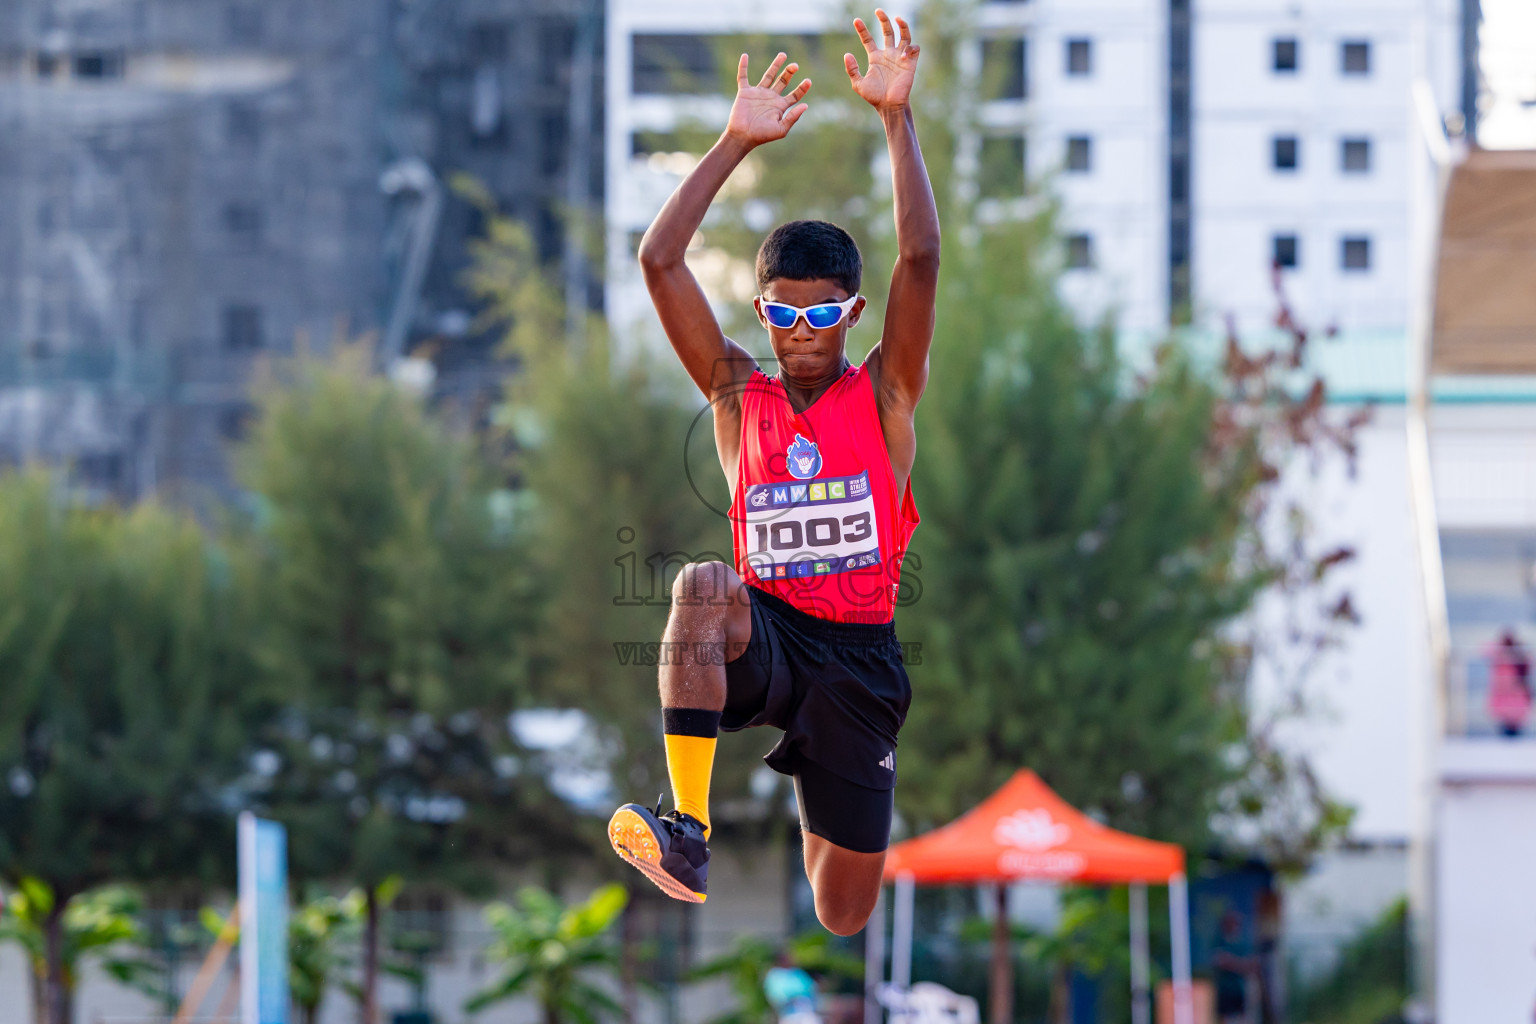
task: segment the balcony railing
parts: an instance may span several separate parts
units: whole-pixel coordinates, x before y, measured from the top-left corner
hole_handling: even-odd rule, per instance
[[[1490,700],[1493,682],[1493,664],[1487,652],[1475,649],[1452,648],[1447,681],[1448,690],[1446,731],[1448,736],[1501,738],[1504,734],[1504,723],[1495,715]],[[1536,713],[1529,709],[1519,724],[1519,735],[1527,737],[1536,736]],[[1532,680],[1536,684],[1536,671],[1532,672]]]

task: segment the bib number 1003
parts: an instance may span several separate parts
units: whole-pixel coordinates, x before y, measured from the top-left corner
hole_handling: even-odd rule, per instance
[[[833,517],[809,519],[804,522],[788,518],[769,523],[755,523],[757,544],[754,553],[773,551],[798,551],[823,548],[844,543],[856,543],[872,537],[871,513],[865,511],[839,518]]]

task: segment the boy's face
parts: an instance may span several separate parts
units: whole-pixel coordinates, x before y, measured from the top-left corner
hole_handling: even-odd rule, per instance
[[[769,333],[771,346],[779,364],[781,374],[790,380],[815,382],[841,371],[847,329],[858,320],[865,306],[863,297],[857,300],[843,319],[831,327],[820,330],[813,329],[802,315],[791,328],[775,328],[764,317],[760,300],[754,299],[754,305],[760,321]],[[846,301],[852,295],[830,279],[794,280],[781,278],[770,281],[763,287],[762,298],[803,308],[820,304]]]

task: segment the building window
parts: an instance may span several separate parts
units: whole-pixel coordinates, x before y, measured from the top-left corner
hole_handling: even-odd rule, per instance
[[[254,204],[236,202],[226,205],[223,212],[223,218],[225,230],[236,244],[243,248],[253,248],[260,242],[262,230],[262,210]]]
[[[75,459],[73,467],[75,480],[87,487],[110,491],[116,489],[122,481],[125,461],[121,452],[98,452],[84,452]]]
[[[1341,169],[1346,173],[1368,173],[1371,169],[1371,147],[1369,139],[1363,138],[1344,138],[1341,143]]]
[[[1341,267],[1347,271],[1362,271],[1369,270],[1371,266],[1371,246],[1369,237],[1346,236],[1342,239],[1341,254]]]
[[[1278,38],[1273,40],[1272,47],[1272,70],[1276,73],[1295,73],[1299,66],[1299,44],[1295,38]]]
[[[258,351],[264,347],[262,316],[260,308],[252,305],[236,304],[225,307],[223,315],[223,347],[228,352],[247,352]]]
[[[123,76],[123,57],[121,53],[104,51],[78,53],[73,59],[73,70],[75,79],[96,80],[117,79]]]
[[[631,90],[634,95],[667,95],[715,93],[719,88],[715,51],[711,37],[697,34],[637,34],[632,39],[632,81]]]
[[[1192,249],[1191,208],[1189,203],[1191,140],[1190,118],[1192,105],[1191,73],[1192,15],[1190,0],[1170,0],[1168,7],[1167,87],[1168,121],[1166,144],[1168,164],[1167,245],[1168,275],[1168,323],[1175,324],[1188,322],[1191,314],[1191,278],[1189,261]]]
[[[1090,137],[1084,136],[1072,136],[1067,139],[1066,171],[1076,173],[1085,173],[1091,171],[1092,163],[1092,146]]]
[[[573,19],[558,16],[553,18],[542,18],[539,30],[539,75],[543,82],[563,88],[569,88],[572,59],[575,41],[575,23]],[[716,67],[712,60],[711,67]]]
[[[1272,237],[1272,264],[1280,268],[1287,269],[1295,269],[1299,263],[1299,247],[1297,235],[1291,234],[1277,234]]]
[[[224,407],[218,414],[219,423],[218,427],[220,435],[227,440],[236,441],[243,439],[247,434],[255,416],[254,407],[245,404]]]
[[[1294,136],[1276,136],[1272,141],[1272,165],[1275,170],[1286,171],[1295,171],[1299,165],[1299,140]]]
[[[59,59],[56,54],[48,53],[39,53],[36,57],[36,74],[39,79],[52,79],[58,71],[60,66]]]
[[[416,892],[410,891],[401,894],[390,906],[389,921],[391,943],[397,948],[409,948],[440,956],[449,950],[451,934],[448,898],[443,892],[429,890]]]
[[[510,27],[506,22],[494,21],[478,21],[469,27],[467,37],[467,48],[470,63],[477,66],[489,64],[500,64],[506,61],[509,50]]]
[[[983,41],[982,60],[983,95],[989,100],[1012,100],[1023,99],[1027,96],[1026,45],[1022,37],[987,39]]]
[[[257,148],[260,138],[260,114],[255,106],[247,102],[235,101],[228,106],[226,114],[226,139],[233,146],[237,146],[248,150]]]
[[[984,198],[1014,198],[1022,195],[1025,187],[1026,159],[1025,140],[1022,135],[985,136],[981,141],[978,177],[978,192]]]
[[[1371,70],[1371,52],[1370,43],[1366,41],[1347,41],[1342,43],[1341,52],[1341,70],[1344,75],[1368,75]]]
[[[1091,269],[1094,265],[1094,255],[1091,235],[1084,233],[1075,233],[1066,235],[1066,265],[1068,269]]]
[[[552,176],[562,172],[566,162],[567,135],[568,123],[564,111],[557,114],[547,114],[540,118],[540,171],[543,175]]]
[[[1092,74],[1092,53],[1091,40],[1082,38],[1075,38],[1066,40],[1066,73],[1070,76],[1086,76]]]
[[[227,29],[230,44],[247,46],[256,45],[262,41],[263,29],[262,10],[257,4],[230,7],[227,11]]]

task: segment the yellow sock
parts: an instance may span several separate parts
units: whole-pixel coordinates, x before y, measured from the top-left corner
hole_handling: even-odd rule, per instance
[[[710,829],[708,801],[721,712],[696,709],[663,708],[664,740],[669,774],[677,810],[692,816],[704,824],[707,836]]]

